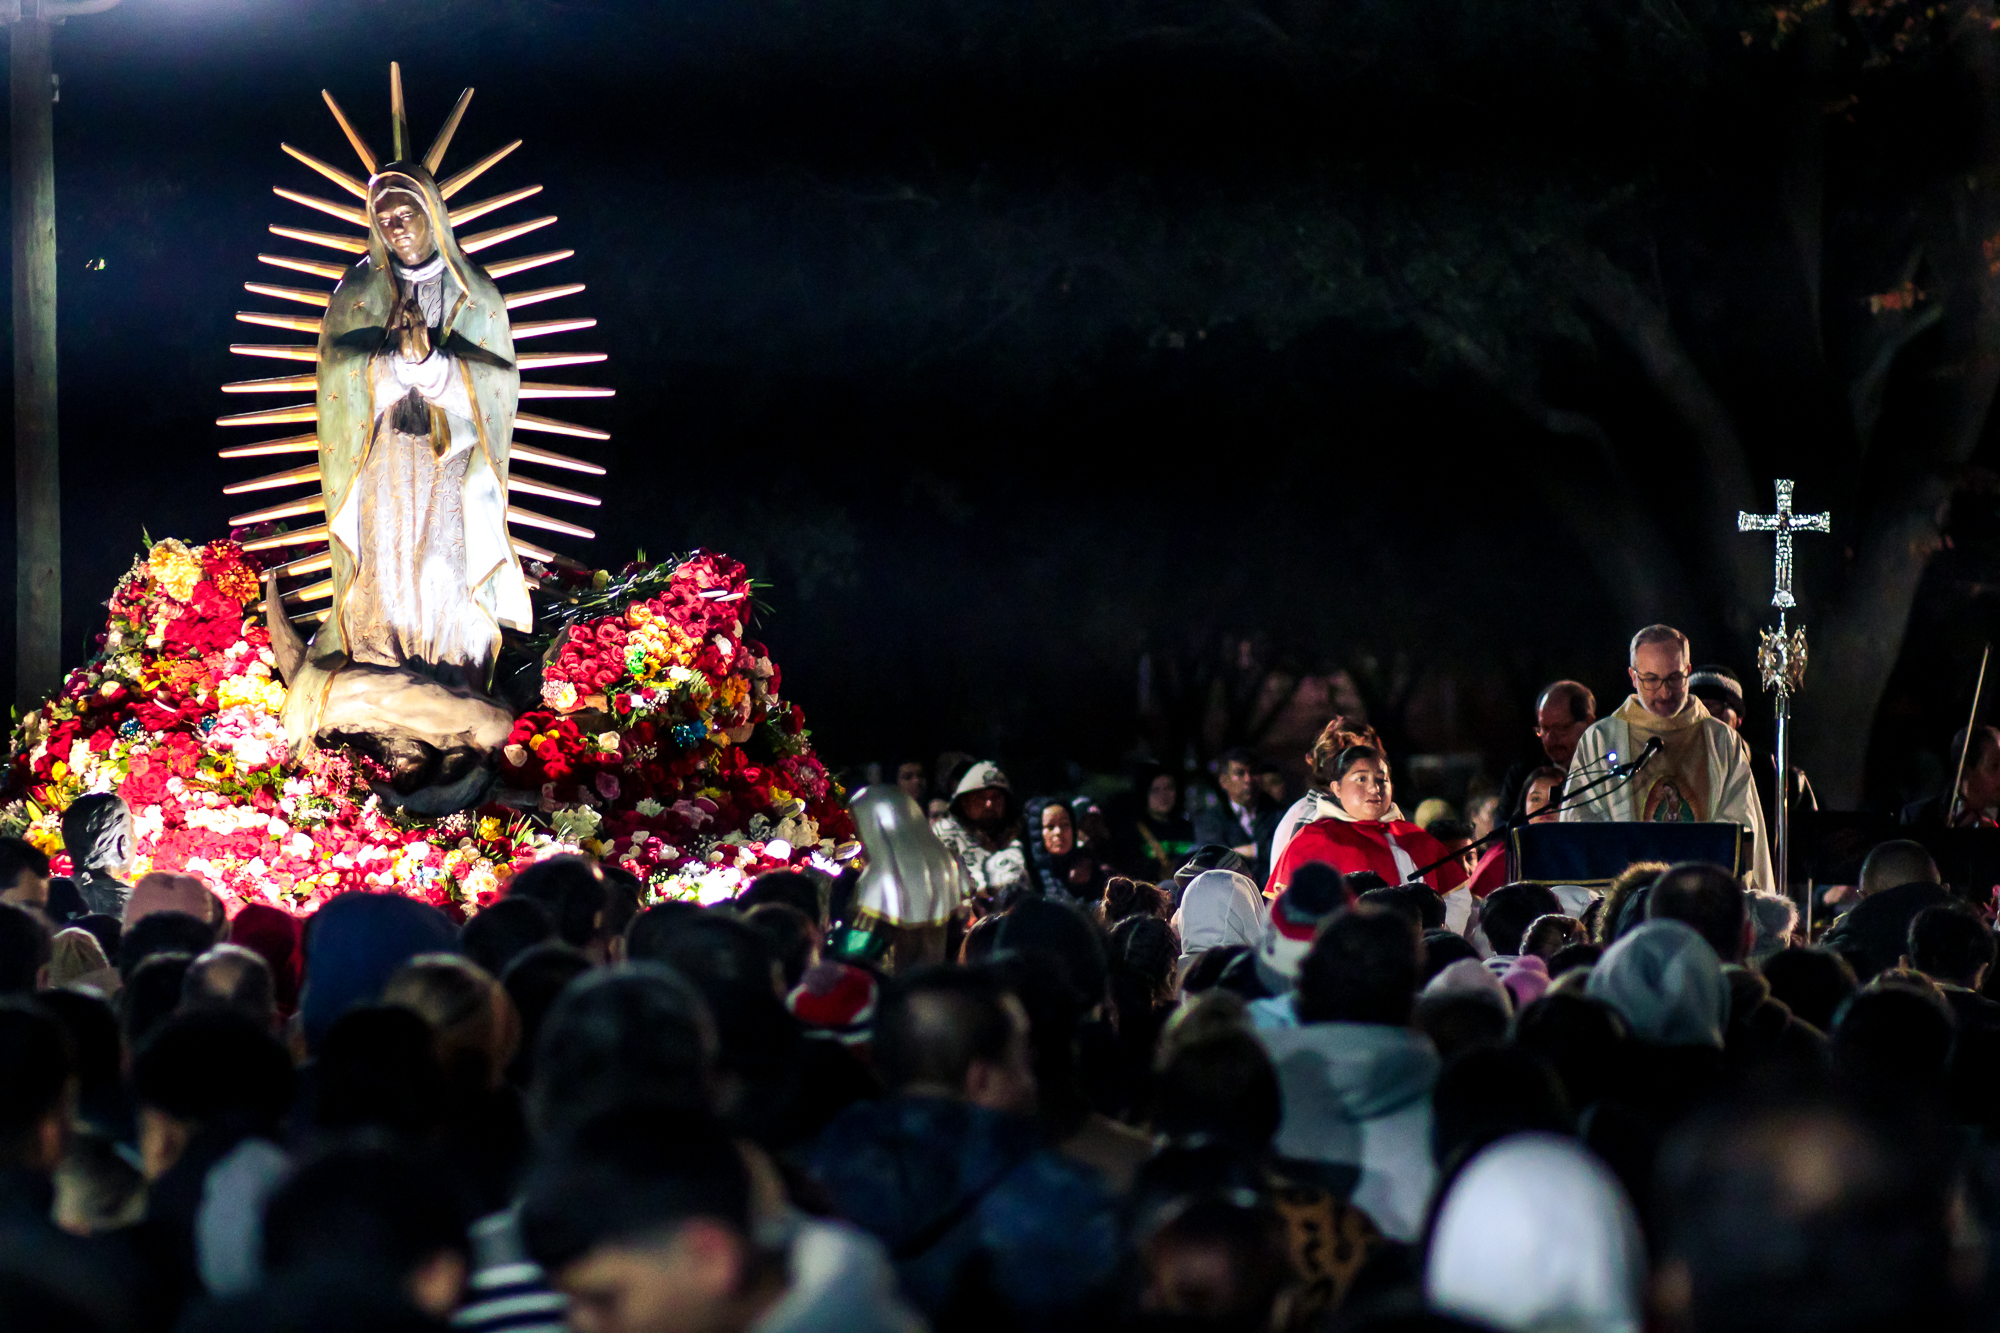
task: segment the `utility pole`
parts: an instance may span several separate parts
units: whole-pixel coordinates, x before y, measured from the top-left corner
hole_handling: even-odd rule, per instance
[[[54,692],[62,672],[60,463],[57,423],[56,336],[56,258],[52,123],[55,88],[51,59],[52,28],[69,17],[106,11],[120,0],[3,0],[0,18],[10,29],[10,94],[13,324],[17,503],[17,700],[25,712]]]

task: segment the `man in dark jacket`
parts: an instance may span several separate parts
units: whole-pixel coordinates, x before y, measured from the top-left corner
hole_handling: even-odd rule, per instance
[[[1870,852],[1863,865],[1860,887],[1861,901],[1827,930],[1822,944],[1848,958],[1862,984],[1881,972],[1898,965],[1906,950],[1910,923],[1924,909],[1952,901],[1948,892],[1941,886],[1938,868],[1925,847],[1913,841],[1899,840],[1880,844]]]
[[[1269,877],[1271,843],[1282,811],[1256,783],[1258,760],[1253,751],[1239,747],[1224,752],[1217,761],[1216,782],[1223,798],[1193,817],[1196,846],[1212,844],[1227,847],[1256,864],[1254,876],[1260,885]]]
[[[1044,1146],[1034,1111],[1037,1102],[1026,1011],[994,974],[981,969],[924,969],[893,980],[877,1007],[875,1052],[890,1098],[854,1105],[828,1125],[807,1162],[839,1213],[872,1233],[889,1248],[905,1292],[939,1327],[1007,1307],[1026,1325],[1041,1328],[1090,1327],[1106,1313],[1096,1305],[1118,1262],[1114,1200],[1099,1173]]]

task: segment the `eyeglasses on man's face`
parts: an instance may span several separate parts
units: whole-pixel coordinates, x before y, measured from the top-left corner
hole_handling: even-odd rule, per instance
[[[1648,691],[1663,689],[1677,689],[1686,685],[1689,680],[1689,673],[1682,671],[1663,676],[1650,673],[1635,673],[1633,678],[1640,687]]]

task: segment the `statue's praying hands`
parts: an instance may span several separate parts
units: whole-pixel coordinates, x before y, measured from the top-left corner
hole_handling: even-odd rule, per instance
[[[391,310],[385,340],[393,346],[402,360],[411,363],[419,363],[428,359],[432,351],[428,325],[419,301],[406,296],[397,299]]]

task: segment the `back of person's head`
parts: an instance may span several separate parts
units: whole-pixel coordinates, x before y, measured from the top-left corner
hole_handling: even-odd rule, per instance
[[[655,961],[666,965],[699,992],[714,1026],[722,1065],[741,1071],[761,1071],[783,1060],[798,1029],[783,1005],[783,980],[779,960],[764,933],[727,912],[710,911],[680,923],[644,955],[628,954],[633,961]]]
[[[1671,1135],[1660,1153],[1653,1239],[1666,1325],[1716,1333],[1862,1333],[1875,1330],[1963,1328],[1963,1284],[1954,1276],[1952,1157],[1947,1144],[1917,1123],[1880,1123],[1837,1100],[1798,1097],[1761,1103],[1723,1104],[1697,1116]]]
[[[237,945],[222,944],[213,947],[193,960],[183,976],[181,1005],[185,1008],[217,1007],[232,1010],[267,1028],[277,1019],[273,982],[270,966],[258,953]]]
[[[88,931],[97,939],[108,960],[115,964],[120,957],[122,949],[123,923],[117,917],[102,913],[87,913],[69,920],[70,927]]]
[[[0,1094],[0,1164],[42,1171],[52,1170],[61,1154],[64,1133],[68,1124],[75,1063],[67,1033],[58,1021],[25,999],[0,999]]]
[[[125,1043],[129,1049],[137,1049],[154,1029],[180,1007],[186,974],[194,959],[186,952],[152,953],[139,963],[118,993],[117,1002]]]
[[[1157,916],[1163,913],[1168,903],[1168,894],[1156,885],[1122,876],[1114,876],[1107,880],[1102,901],[1102,914],[1105,925],[1112,925],[1135,916]]]
[[[1552,982],[1565,974],[1594,966],[1603,956],[1605,946],[1592,942],[1584,941],[1566,945],[1556,950],[1547,960],[1549,975]]]
[[[1616,940],[1627,900],[1643,888],[1649,894],[1652,883],[1670,866],[1663,862],[1633,862],[1613,878],[1599,902],[1593,933],[1594,941],[1608,946]]]
[[[1156,916],[1136,915],[1120,920],[1110,933],[1109,946],[1114,965],[1136,974],[1156,996],[1170,996],[1178,959],[1178,943],[1170,925]]]
[[[1789,947],[1762,962],[1759,970],[1771,989],[1772,997],[1785,1004],[1796,1017],[1827,1033],[1840,1006],[1861,987],[1852,967],[1839,953],[1823,948]]]
[[[0,995],[32,994],[40,985],[52,956],[52,934],[44,918],[34,911],[8,903],[0,904],[0,942]]]
[[[1399,912],[1415,921],[1424,932],[1444,928],[1447,919],[1444,900],[1426,884],[1414,883],[1371,889],[1359,895],[1359,902]]]
[[[675,1244],[684,1228],[700,1227],[744,1245],[750,1232],[751,1182],[743,1157],[728,1133],[709,1116],[681,1105],[656,1105],[640,1102],[601,1111],[555,1142],[529,1177],[521,1207],[521,1233],[530,1257],[557,1278],[572,1264],[606,1247]]]
[[[1519,956],[1526,932],[1535,920],[1550,914],[1562,914],[1562,904],[1550,888],[1539,884],[1519,882],[1501,886],[1488,895],[1481,906],[1479,925],[1494,953],[1503,956]]]
[[[1103,937],[1096,925],[1080,910],[1046,899],[1035,898],[1022,900],[1006,913],[996,938],[996,950],[1033,959],[1054,967],[1073,991],[1085,1010],[1104,1002],[1110,973]]]
[[[47,975],[47,986],[51,988],[67,987],[87,977],[106,972],[110,967],[109,960],[95,934],[72,926],[54,932]]]
[[[1462,935],[1447,929],[1425,930],[1423,935],[1424,951],[1424,963],[1419,983],[1426,984],[1446,968],[1459,961],[1479,959],[1477,949]]]
[[[1005,1061],[1016,1037],[1017,1019],[1009,1004],[1009,990],[998,975],[987,968],[923,967],[891,978],[878,999],[874,1044],[875,1060],[886,1087],[894,1094],[917,1089],[957,1096],[964,1092],[978,1062],[997,1065]]]
[[[1513,1134],[1526,1132],[1573,1133],[1576,1121],[1566,1091],[1555,1072],[1540,1056],[1522,1047],[1490,1045],[1473,1048],[1447,1060],[1434,1087],[1431,1146],[1434,1163],[1446,1171],[1488,1145]]]
[[[521,870],[507,883],[506,896],[525,898],[539,903],[552,915],[558,937],[573,947],[586,948],[601,937],[609,896],[596,864],[583,856],[563,855],[539,861]]]
[[[1225,945],[1205,950],[1195,958],[1180,979],[1181,990],[1189,996],[1210,993],[1230,966],[1251,953],[1248,945]]]
[[[265,1205],[262,1230],[263,1269],[267,1278],[282,1278],[305,1271],[323,1270],[349,1281],[406,1288],[437,1283],[456,1290],[470,1261],[464,1221],[455,1205],[452,1183],[433,1157],[385,1140],[363,1140],[336,1145],[301,1163],[279,1186]]]
[[[606,903],[600,927],[600,937],[607,941],[621,939],[632,921],[643,908],[648,892],[647,886],[638,876],[622,866],[612,862],[598,862],[596,868],[606,890]]]
[[[1861,871],[1859,890],[1864,898],[1885,890],[1912,883],[1939,883],[1941,877],[1935,861],[1923,844],[1910,840],[1893,840],[1876,845],[1867,855]]]
[[[1722,867],[1704,862],[1686,862],[1668,868],[1654,883],[1646,905],[1647,920],[1678,920],[1696,929],[1725,963],[1740,963],[1745,957],[1747,910],[1742,882]]]
[[[1974,989],[1995,960],[1996,948],[1993,933],[1976,914],[1955,904],[1943,904],[1925,909],[1912,919],[1907,936],[1907,955],[1912,966],[1937,981]]]
[[[407,1008],[386,1004],[364,1004],[351,1007],[336,1020],[323,1041],[314,1066],[314,1121],[323,1131],[374,1129],[418,1139],[436,1127],[444,1111],[444,1076],[437,1059],[433,1035],[425,1021]]]
[[[1245,1187],[1179,1191],[1157,1207],[1144,1209],[1134,1242],[1139,1303],[1163,1328],[1257,1329],[1274,1327],[1286,1290],[1295,1280],[1284,1224],[1270,1199]]]
[[[84,1122],[109,1127],[121,1118],[123,1103],[123,1056],[119,1026],[111,1004],[94,994],[81,991],[53,989],[36,995],[35,1006],[53,1016],[65,1029],[75,1061],[80,1096],[79,1115]]]
[[[214,946],[216,931],[208,922],[186,913],[174,911],[153,912],[126,927],[121,934],[118,958],[118,967],[123,981],[129,985],[134,972],[146,958],[159,953],[184,953],[194,958]]]
[[[536,900],[525,897],[503,898],[475,914],[460,929],[458,938],[459,950],[490,975],[500,978],[515,959],[533,947],[555,937],[556,931],[554,919],[548,908]]]
[[[50,875],[50,863],[47,856],[26,839],[15,837],[0,837],[0,893],[14,889],[23,873],[45,880]]]
[[[566,986],[577,977],[592,970],[592,964],[583,953],[553,938],[527,950],[511,963],[501,981],[514,1007],[519,1028],[519,1042],[511,1073],[516,1086],[525,1086],[531,1079],[535,1051],[547,1013]]]
[[[1282,1100],[1276,1072],[1260,1043],[1246,1031],[1225,1029],[1172,1045],[1162,1051],[1153,1086],[1152,1130],[1175,1140],[1200,1136],[1255,1155],[1268,1151],[1282,1120]]]
[[[294,1080],[292,1066],[283,1048],[269,1032],[239,1014],[223,1010],[202,1010],[170,1016],[153,1031],[133,1059],[132,1085],[137,1102],[186,1123],[207,1125],[226,1120],[263,1131],[275,1126],[291,1104]]]
[[[530,1099],[532,1117],[545,1133],[575,1122],[603,1106],[622,1101],[644,1100],[706,1113],[710,1109],[718,1044],[715,1027],[701,993],[673,968],[650,962],[633,962],[580,977],[564,990],[548,1013],[537,1041]]]
[[[1564,1087],[1570,1107],[1581,1114],[1613,1088],[1626,1038],[1625,1022],[1611,1006],[1579,994],[1554,993],[1525,1007],[1515,1021],[1513,1043],[1543,1059]]]
[[[707,914],[697,903],[675,899],[668,899],[653,904],[640,911],[627,926],[625,933],[625,958],[634,961],[646,960],[664,961],[665,941],[680,927]]]
[[[383,1003],[407,1007],[424,1019],[432,1031],[440,1065],[453,1085],[469,1091],[499,1085],[519,1041],[518,1023],[512,1003],[500,983],[469,959],[453,954],[425,954],[411,959],[391,977],[383,992]]]
[[[1324,924],[1301,965],[1294,1006],[1302,1023],[1345,1022],[1402,1025],[1409,1023],[1422,966],[1423,944],[1419,929],[1404,915],[1379,909],[1358,907],[1335,915]]]
[[[815,925],[823,920],[819,883],[815,876],[802,871],[780,870],[758,875],[737,897],[734,905],[746,912],[764,904],[780,904],[796,909]]]
[[[1537,917],[1523,937],[1522,952],[1548,961],[1564,947],[1586,942],[1587,932],[1581,920],[1559,913]]]
[[[1934,998],[1896,984],[1867,987],[1847,1001],[1836,1016],[1830,1036],[1830,1052],[1837,1075],[1859,1094],[1899,1097],[1941,1091],[1954,1036],[1949,1010]]]
[[[787,990],[797,986],[806,971],[818,960],[819,935],[813,920],[795,906],[782,901],[766,901],[751,908],[743,917],[743,921],[762,935],[781,968]]]
[[[1508,1003],[1504,995],[1492,996],[1455,990],[1419,995],[1414,1011],[1414,1025],[1429,1037],[1442,1059],[1449,1060],[1463,1052],[1480,1047],[1498,1045],[1506,1039],[1510,1023]],[[1481,975],[1491,975],[1480,968]]]

